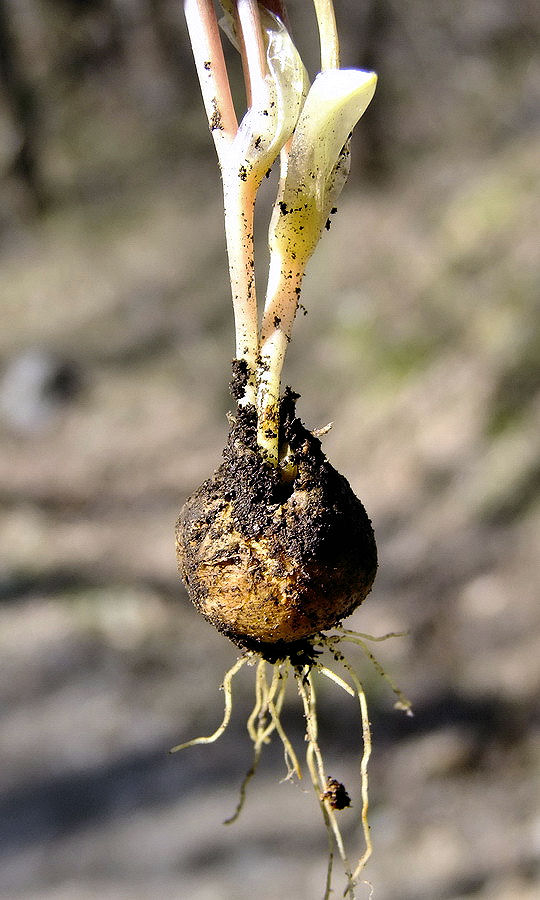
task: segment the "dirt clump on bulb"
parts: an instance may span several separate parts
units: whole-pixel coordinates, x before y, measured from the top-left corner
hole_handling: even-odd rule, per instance
[[[176,527],[176,546],[179,569],[193,603],[207,620],[239,646],[257,652],[271,662],[281,658],[310,656],[310,637],[332,627],[353,612],[370,591],[377,569],[377,550],[372,526],[365,510],[345,478],[330,465],[322,451],[320,441],[304,427],[295,414],[296,395],[288,388],[280,404],[280,446],[285,460],[278,469],[264,463],[256,444],[256,413],[252,406],[238,407],[223,454],[224,462],[189,498],[182,509]]]

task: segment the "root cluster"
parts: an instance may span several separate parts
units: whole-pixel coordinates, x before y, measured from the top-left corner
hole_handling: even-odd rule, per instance
[[[332,635],[322,635],[313,640],[311,655],[313,662],[300,665],[286,658],[273,664],[269,680],[267,661],[249,650],[236,661],[226,674],[223,682],[225,709],[222,722],[212,735],[196,738],[174,747],[171,753],[199,744],[213,743],[223,734],[229,723],[232,711],[232,682],[234,677],[246,664],[257,661],[255,684],[255,703],[247,722],[247,729],[253,745],[253,761],[242,782],[237,807],[224,824],[233,824],[237,819],[245,803],[248,784],[256,772],[264,746],[276,732],[283,746],[287,780],[295,777],[302,779],[302,767],[292,743],[285,732],[281,719],[288,681],[292,673],[301,700],[306,726],[306,764],[325,824],[329,845],[327,873],[324,899],[329,900],[332,890],[333,861],[336,851],[342,863],[347,881],[345,896],[353,900],[358,880],[372,852],[369,822],[368,764],[371,753],[371,733],[367,703],[362,683],[341,648],[345,642],[359,645],[374,665],[377,671],[389,684],[397,698],[395,706],[412,715],[410,702],[388,676],[367,646],[365,641],[382,640],[399,635],[389,634],[379,638],[338,627]],[[351,804],[347,790],[343,784],[327,775],[319,743],[315,680],[315,673],[327,677],[359,702],[362,728],[362,751],[359,758],[361,789],[361,804],[359,818],[364,840],[364,848],[354,867],[349,861],[336,812],[348,809]],[[335,664],[343,669],[344,677],[324,664],[322,654],[329,651]]]

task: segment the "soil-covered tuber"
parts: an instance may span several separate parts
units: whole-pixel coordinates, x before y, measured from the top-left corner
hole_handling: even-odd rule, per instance
[[[377,566],[376,544],[371,523],[361,502],[355,496],[347,480],[330,465],[322,451],[320,441],[304,427],[295,414],[296,395],[288,390],[280,405],[280,446],[287,460],[284,466],[275,468],[264,462],[257,446],[255,409],[251,406],[239,407],[232,423],[222,465],[185,503],[176,526],[176,544],[179,568],[194,605],[219,630],[244,649],[254,650],[270,661],[298,654],[310,637],[339,623],[363,601],[374,582]]]

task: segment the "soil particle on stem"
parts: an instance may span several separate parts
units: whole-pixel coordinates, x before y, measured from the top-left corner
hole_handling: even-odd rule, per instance
[[[290,657],[300,661],[310,655],[310,638],[344,619],[362,602],[371,588],[377,570],[377,554],[372,525],[362,504],[355,496],[346,479],[331,466],[322,452],[320,441],[305,428],[294,412],[298,395],[287,388],[280,407],[280,448],[286,448],[289,471],[292,464],[295,477],[284,477],[284,472],[265,463],[258,451],[256,413],[253,406],[238,407],[223,454],[224,460],[216,472],[195,491],[182,508],[176,527],[176,543],[179,568],[194,606],[221,632],[243,648],[255,650],[269,660]],[[245,376],[240,360],[233,365],[233,393],[235,397]]]
[[[234,359],[232,362],[232,377],[229,386],[231,394],[236,401],[241,400],[244,396],[249,377],[249,373],[247,361],[244,359]]]

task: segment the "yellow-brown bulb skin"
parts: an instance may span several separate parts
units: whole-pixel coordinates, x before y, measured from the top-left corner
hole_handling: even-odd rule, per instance
[[[325,459],[318,441],[294,418],[294,400],[282,410],[283,432],[295,464],[286,481],[280,471],[265,464],[256,449],[254,416],[249,410],[240,410],[224,452],[225,462],[187,501],[182,510],[176,526],[176,546],[179,568],[190,597],[201,613],[220,631],[242,647],[275,654],[314,635],[337,624],[361,603],[371,589],[377,568],[377,552],[373,531],[367,514],[347,482]]]

